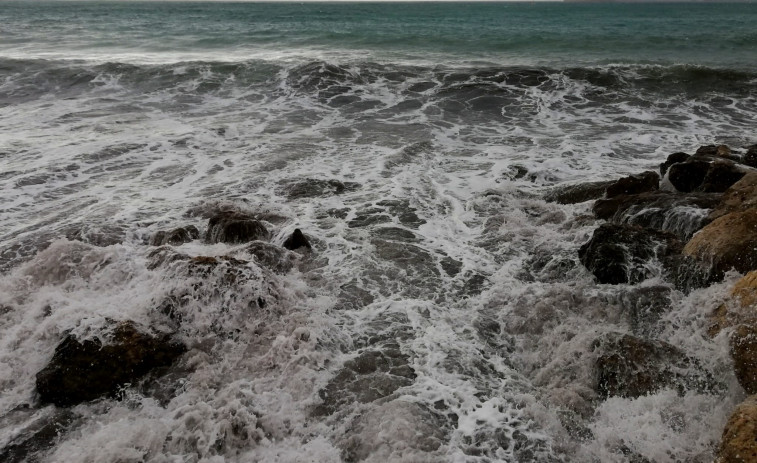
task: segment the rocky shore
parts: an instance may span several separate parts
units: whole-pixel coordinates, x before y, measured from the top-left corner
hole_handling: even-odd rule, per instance
[[[757,279],[757,144],[740,153],[724,145],[701,146],[694,154],[675,152],[660,164],[659,172],[648,171],[615,180],[571,185],[557,188],[546,195],[548,201],[569,204],[593,201],[592,211],[597,218],[605,220],[579,250],[579,260],[595,277],[600,284],[638,284],[651,277],[663,277],[684,293],[722,281],[728,271],[745,274],[733,287],[728,298],[721,305],[712,308],[709,335],[713,337],[724,333],[728,338],[735,374],[747,397],[733,412],[723,432],[717,459],[718,463],[757,462]],[[660,304],[650,303],[647,312],[636,318],[647,327],[634,335],[622,334],[600,338],[594,343],[602,352],[595,365],[598,374],[597,391],[601,397],[637,397],[663,388],[694,389],[705,391],[721,390],[715,378],[677,348],[653,337],[655,314],[665,310]],[[661,300],[661,295],[651,295],[650,301]]]

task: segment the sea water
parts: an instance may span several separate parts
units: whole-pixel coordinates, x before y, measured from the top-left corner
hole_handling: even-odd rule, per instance
[[[667,154],[717,142],[737,148],[757,142],[757,4],[345,3],[91,2],[0,2],[0,446],[13,441],[55,410],[36,406],[34,380],[66,333],[93,338],[115,322],[129,320],[156,331],[172,333],[190,348],[159,387],[126,387],[120,400],[106,399],[75,406],[75,420],[45,449],[27,458],[47,462],[340,462],[510,462],[711,461],[728,413],[744,396],[731,371],[725,336],[707,337],[707,316],[727,292],[728,282],[685,294],[674,290],[653,337],[679,347],[712,372],[724,385],[717,393],[665,390],[635,399],[596,397],[592,341],[606,332],[632,332],[623,301],[630,287],[599,285],[577,260],[577,250],[597,226],[588,203],[566,206],[543,201],[543,193],[561,184],[610,179],[657,167]],[[310,236],[314,249],[285,274],[267,271],[240,245],[186,243],[175,250],[191,256],[230,256],[247,261],[245,284],[230,284],[218,273],[201,281],[186,276],[178,265],[154,266],[148,238],[158,231],[192,224],[204,231],[212,210],[235,209],[264,217],[279,246],[296,227]],[[287,186],[309,179],[355,182],[358,187],[311,197],[289,196]],[[381,356],[398,373],[349,378],[349,368],[371,356]],[[180,324],[159,308],[178,294],[187,299]],[[642,286],[670,286],[657,277]]]

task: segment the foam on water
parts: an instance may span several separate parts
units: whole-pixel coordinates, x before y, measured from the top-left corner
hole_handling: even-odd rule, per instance
[[[587,205],[546,204],[540,193],[559,183],[612,178],[652,168],[670,152],[714,141],[740,146],[748,143],[755,100],[754,77],[747,74],[736,86],[713,90],[696,81],[660,90],[659,85],[692,69],[625,66],[562,69],[493,67],[483,69],[411,66],[364,62],[218,61],[147,65],[58,61],[5,61],[0,82],[2,142],[0,238],[3,274],[0,278],[0,418],[0,446],[10,441],[42,413],[22,408],[34,402],[34,376],[46,363],[66,332],[95,337],[115,321],[131,320],[160,332],[174,332],[190,349],[164,379],[128,387],[122,401],[107,399],[74,407],[77,420],[41,458],[45,461],[287,461],[628,461],[636,455],[658,462],[710,460],[727,414],[742,394],[729,366],[726,337],[706,338],[706,316],[727,291],[727,282],[685,295],[672,291],[671,307],[658,322],[655,336],[682,349],[714,372],[725,388],[714,394],[665,390],[637,399],[599,399],[594,389],[592,341],[604,333],[634,330],[622,303],[630,287],[597,285],[577,260],[577,251],[597,225]],[[155,231],[193,224],[203,230],[212,211],[226,208],[258,214],[274,232],[273,242],[279,245],[297,227],[313,238],[314,254],[297,256],[294,270],[283,275],[267,269],[241,245],[186,243],[174,249],[188,256],[232,256],[245,262],[224,261],[201,274],[182,258],[157,265],[147,240]],[[311,197],[291,195],[291,186],[306,179],[353,181],[360,187]],[[704,70],[706,82],[727,80],[716,70]],[[366,364],[378,372],[368,383],[358,365]],[[654,278],[642,286],[668,285]]]

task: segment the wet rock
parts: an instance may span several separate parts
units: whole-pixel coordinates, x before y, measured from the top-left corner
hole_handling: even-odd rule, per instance
[[[621,195],[625,195],[636,194],[656,190],[659,188],[660,176],[655,172],[647,171],[642,173],[622,178],[607,187],[606,192],[606,196],[610,198]]]
[[[366,460],[375,461],[395,461],[401,453],[403,461],[429,461],[430,453],[436,451],[445,442],[447,425],[444,417],[421,404],[400,400],[396,400],[371,409],[356,418],[349,428],[340,446],[343,450],[342,456],[345,462],[352,463]]]
[[[545,195],[544,199],[548,202],[555,202],[561,204],[575,204],[603,197],[608,186],[613,185],[616,181],[598,181],[565,186],[556,187]]]
[[[716,463],[751,463],[757,461],[757,419],[757,396],[754,395],[749,397],[737,407],[732,413],[724,429]]]
[[[683,351],[667,343],[660,341],[647,340],[621,333],[609,333],[594,341],[591,349],[599,354],[596,360],[595,366],[597,377],[596,390],[601,398],[615,397],[634,398],[653,393],[664,388],[674,388],[681,394],[688,390],[696,390],[702,392],[709,392],[719,388],[712,376],[702,368],[696,360],[685,355]]]
[[[634,334],[642,336],[648,336],[653,334],[657,328],[657,323],[660,319],[669,309],[671,305],[671,297],[672,289],[666,286],[648,286],[646,287],[636,287],[625,293],[621,297],[621,304],[628,317],[631,329]]]
[[[191,226],[181,227],[168,231],[159,231],[154,234],[150,240],[150,245],[155,246],[173,245],[176,246],[186,243],[199,238],[199,231],[196,226],[189,225]]]
[[[725,272],[731,269],[744,273],[757,269],[757,215],[757,209],[751,209],[741,212],[734,212],[718,218],[698,232],[683,248],[684,255],[694,258],[708,269],[711,281],[719,281]]]
[[[55,409],[50,406],[50,409],[42,411],[35,417],[21,427],[13,438],[9,440],[4,447],[0,448],[0,461],[7,463],[18,463],[40,461],[42,460],[36,456],[52,447],[60,440],[60,436],[72,427],[78,416],[69,409]]]
[[[730,337],[730,354],[733,360],[735,373],[740,384],[748,394],[757,394],[757,326],[743,324],[736,327]]]
[[[672,154],[667,157],[666,161],[660,164],[660,175],[664,176],[668,170],[671,165],[687,161],[691,157],[686,153],[678,152]]]
[[[751,167],[757,167],[757,145],[751,145],[748,149],[743,158],[743,163]]]
[[[695,155],[698,156],[716,156],[718,153],[718,149],[719,145],[702,145],[696,150]],[[724,144],[719,146],[725,146]]]
[[[668,180],[678,191],[686,193],[694,191],[701,186],[705,178],[710,167],[710,162],[704,160],[692,159],[685,162],[673,164],[668,171]]]
[[[207,230],[205,236],[205,241],[212,244],[221,242],[232,244],[243,243],[256,240],[270,240],[270,233],[266,227],[252,216],[237,212],[230,211],[228,212],[222,212],[210,218]]]
[[[711,219],[715,219],[731,212],[743,211],[757,207],[757,172],[749,172],[729,188],[725,192],[718,203],[710,214]]]
[[[681,244],[673,234],[630,225],[612,224],[603,224],[595,230],[592,238],[579,249],[579,258],[581,262],[589,271],[593,273],[600,283],[609,284],[638,283],[654,275],[654,269],[649,266],[651,260],[658,259],[664,264],[668,257],[680,253]]]
[[[593,210],[597,218],[619,223],[625,223],[675,233],[679,238],[687,240],[698,230],[710,222],[707,211],[720,203],[720,195],[711,193],[693,193],[685,194],[663,191],[653,191],[634,195],[622,195],[609,199],[600,199],[595,202]]]
[[[354,191],[360,188],[361,184],[353,182],[344,182],[333,179],[328,180],[307,178],[300,180],[288,181],[284,182],[284,186],[282,192],[288,199],[292,200],[297,199],[336,195]]]
[[[97,338],[80,341],[72,335],[68,335],[56,348],[52,358],[46,367],[36,375],[36,385],[41,403],[52,403],[59,406],[68,406],[95,399],[102,396],[115,396],[120,388],[139,379],[157,367],[168,366],[179,356],[186,351],[186,347],[167,336],[156,336],[138,330],[132,322],[125,322],[118,325],[104,342]]]
[[[734,163],[727,161],[714,161],[710,166],[699,189],[704,192],[713,192],[720,193],[724,192],[744,176],[746,172],[741,168],[737,167]]]
[[[397,349],[387,348],[382,350],[366,350],[356,357],[344,363],[343,367],[319,394],[323,402],[313,413],[317,415],[330,415],[342,406],[351,402],[368,403],[389,396],[400,388],[412,384],[416,376],[415,372],[408,364],[408,357]]]
[[[244,250],[252,255],[256,263],[263,267],[280,274],[284,274],[288,272],[295,266],[297,259],[296,254],[290,252],[283,248],[266,242],[258,241],[252,241]]]
[[[306,237],[298,227],[283,243],[283,247],[289,250],[295,250],[301,248],[312,249],[311,245]]]
[[[724,329],[735,325],[742,324],[757,326],[757,271],[752,271],[737,281],[731,291],[729,299],[718,307],[711,315],[712,323],[708,330],[708,334],[712,337],[716,336]]]

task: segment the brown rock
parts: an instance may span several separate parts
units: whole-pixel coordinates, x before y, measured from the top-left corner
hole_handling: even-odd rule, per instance
[[[683,254],[697,260],[707,267],[713,281],[720,280],[725,272],[731,269],[744,273],[757,269],[757,209],[753,208],[742,212],[735,212],[722,216],[700,230],[684,247]]]
[[[757,172],[749,172],[738,181],[725,191],[718,206],[710,213],[710,219],[715,219],[731,212],[743,211],[752,208],[757,207]]]
[[[718,456],[717,463],[752,463],[757,461],[757,396],[752,395],[736,407],[724,429]]]
[[[757,394],[757,326],[744,324],[736,327],[730,338],[730,353],[734,363],[734,369],[738,380],[740,384],[748,394]]]

